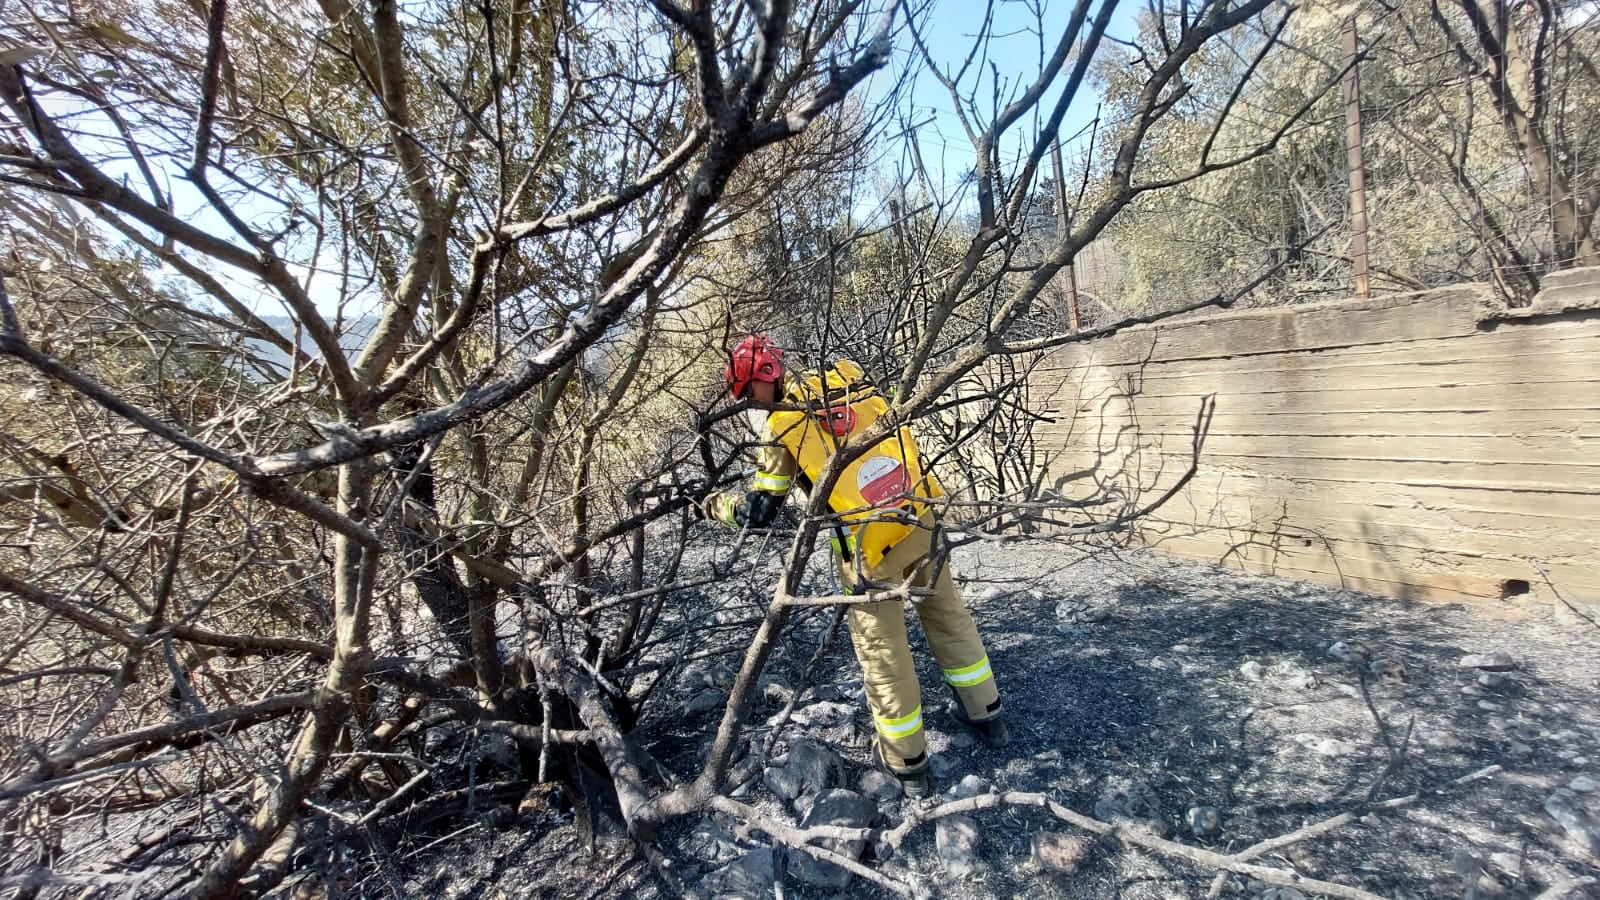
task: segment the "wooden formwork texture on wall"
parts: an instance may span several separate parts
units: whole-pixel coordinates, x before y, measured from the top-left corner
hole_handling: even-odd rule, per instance
[[[1193,478],[1167,504],[1136,525],[1136,538],[1168,553],[1402,598],[1499,600],[1513,595],[1574,604],[1591,616],[1600,608],[1600,269],[1553,274],[1532,308],[1506,311],[1476,286],[1299,307],[1227,313],[1145,326],[1054,353],[1031,382],[1054,420],[1038,438],[1057,453],[1048,470],[1059,492],[1078,499],[1118,482],[1152,499],[1175,483],[1189,467],[1197,411],[1208,396],[1215,403]]]

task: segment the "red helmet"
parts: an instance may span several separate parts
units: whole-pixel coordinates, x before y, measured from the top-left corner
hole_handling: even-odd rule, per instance
[[[760,335],[747,335],[732,349],[730,361],[725,371],[725,382],[733,397],[738,398],[743,396],[752,381],[777,382],[781,377],[783,369],[783,349],[767,337]]]

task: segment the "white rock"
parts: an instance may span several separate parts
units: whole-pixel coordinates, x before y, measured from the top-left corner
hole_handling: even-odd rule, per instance
[[[975,869],[978,863],[977,850],[981,843],[981,834],[974,819],[961,815],[953,815],[939,819],[935,828],[936,848],[946,873],[957,878],[965,877]]]
[[[1438,750],[1455,750],[1463,748],[1465,744],[1451,733],[1442,731],[1419,729],[1415,733],[1417,741],[1426,747]]]
[[[863,796],[847,790],[833,789],[819,793],[801,821],[801,828],[826,825],[855,828],[870,826],[878,814],[877,807]],[[852,878],[852,873],[830,863],[824,862],[804,853],[790,854],[789,872],[807,883],[834,890],[842,890]],[[865,844],[863,840],[846,841],[833,838],[821,839],[820,845],[853,859],[858,858]]]
[[[860,793],[873,801],[881,803],[898,799],[904,792],[899,780],[876,768],[865,771],[858,783]]]
[[[701,821],[691,834],[686,843],[686,849],[702,860],[720,863],[732,860],[742,855],[742,850],[734,839],[725,832],[713,821],[707,819]]]
[[[820,701],[847,702],[852,699],[850,693],[844,686],[836,684],[821,684],[807,692],[813,701]]]
[[[685,666],[678,674],[678,679],[681,685],[686,689],[698,687],[704,688],[714,686],[707,676],[707,664],[703,661],[696,661]]]
[[[1495,852],[1490,855],[1489,860],[1492,865],[1514,878],[1520,877],[1524,864],[1523,855],[1504,852]]]
[[[1326,650],[1327,656],[1337,660],[1349,662],[1364,662],[1370,658],[1370,653],[1364,645],[1356,642],[1337,641]]]
[[[1469,654],[1462,657],[1458,663],[1458,668],[1472,668],[1493,671],[1506,671],[1516,667],[1516,662],[1511,655],[1502,651],[1495,651],[1490,653],[1476,654]]]
[[[1260,662],[1254,660],[1250,660],[1241,665],[1239,670],[1241,675],[1247,679],[1253,681],[1260,681],[1264,676],[1265,672],[1264,668]]]
[[[792,719],[795,723],[805,727],[834,727],[852,720],[855,713],[855,706],[838,702],[822,701],[793,711]]]
[[[684,704],[684,713],[691,716],[707,713],[720,708],[726,701],[728,696],[725,692],[714,689],[708,689],[697,694]]]
[[[703,675],[712,687],[727,689],[732,687],[737,677],[737,672],[727,664],[719,662],[708,667]]]
[[[1149,831],[1159,837],[1166,837],[1170,828],[1159,797],[1150,785],[1142,781],[1116,777],[1108,780],[1094,807],[1094,816],[1104,822],[1124,822]]]
[[[1315,687],[1318,683],[1315,675],[1295,663],[1285,660],[1280,660],[1271,667],[1270,674],[1292,688],[1303,690],[1308,690]]]
[[[1358,748],[1354,744],[1333,738],[1306,733],[1301,733],[1292,737],[1294,741],[1304,747],[1320,755],[1330,757],[1338,757],[1347,756],[1355,752]]]
[[[1452,856],[1450,863],[1450,870],[1458,876],[1469,881],[1475,880],[1484,870],[1483,862],[1470,852],[1464,849],[1457,849]]]
[[[1397,684],[1409,681],[1409,673],[1403,662],[1391,657],[1386,657],[1372,660],[1368,665],[1368,670],[1384,684]]]
[[[836,754],[811,740],[801,739],[791,743],[787,754],[764,772],[765,783],[780,799],[791,800],[802,795],[818,793],[832,786],[842,766]]]
[[[1559,788],[1545,801],[1544,809],[1566,832],[1568,837],[1592,854],[1600,854],[1600,828],[1583,807],[1583,801],[1572,791]]]
[[[970,774],[965,776],[958,782],[946,791],[946,796],[952,800],[966,799],[986,794],[991,792],[991,786],[988,781],[974,774]]]
[[[1208,806],[1195,806],[1186,811],[1185,820],[1192,834],[1198,837],[1204,837],[1217,834],[1221,829],[1221,814],[1217,808]]]
[[[705,876],[700,885],[710,896],[755,897],[766,897],[772,892],[775,876],[772,849],[763,847],[749,852],[739,859]]]
[[[870,746],[870,737],[862,735],[856,723],[852,721],[847,721],[831,728],[820,730],[820,735],[825,742],[835,746],[853,748],[861,748]]]
[[[1087,624],[1097,624],[1103,622],[1110,617],[1110,610],[1106,607],[1097,605],[1088,607],[1078,612],[1078,621]]]
[[[1031,855],[1043,870],[1065,874],[1073,874],[1092,848],[1091,842],[1083,837],[1062,832],[1039,832],[1034,834],[1031,843]]]
[[[1351,743],[1331,738],[1327,738],[1314,745],[1313,749],[1322,756],[1337,757],[1347,756],[1356,752],[1359,748]]]

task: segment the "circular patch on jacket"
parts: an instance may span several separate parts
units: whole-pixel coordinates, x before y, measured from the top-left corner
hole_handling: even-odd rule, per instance
[[[881,506],[904,495],[909,487],[905,467],[900,460],[886,456],[873,456],[864,461],[857,473],[857,487],[863,498],[873,506]]]
[[[818,416],[826,429],[836,437],[843,437],[854,431],[857,419],[854,410],[848,405],[826,407]]]

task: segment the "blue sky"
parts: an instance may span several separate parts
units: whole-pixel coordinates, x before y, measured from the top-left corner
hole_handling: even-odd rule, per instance
[[[1068,22],[1076,0],[995,0],[994,14],[985,39],[961,83],[965,94],[978,97],[979,129],[991,119],[996,105],[1003,107],[1020,90],[1039,76],[1041,60],[1049,55]],[[941,171],[948,185],[973,167],[974,154],[947,89],[928,73],[919,73],[910,97],[923,159],[931,170]],[[920,32],[935,63],[953,77],[983,32],[985,3],[968,0],[937,0]],[[1087,151],[1088,139],[1082,133],[1095,117],[1098,95],[1092,82],[1086,82],[1071,106],[1061,132],[1069,168],[1073,156]],[[1143,0],[1124,0],[1116,6],[1109,35],[1127,40],[1133,36],[1139,12],[1147,8]],[[894,76],[899,76],[908,65],[920,66],[919,54],[909,32],[902,32],[896,46]],[[1041,118],[1060,94],[1059,89],[1047,94],[1040,106]],[[1015,131],[1032,132],[1031,118],[1017,124]],[[1001,84],[997,101],[995,91],[995,75]],[[1090,19],[1100,10],[1100,4],[1095,4]],[[1057,80],[1065,83],[1065,72]],[[1006,146],[1014,151],[1015,141]]]
[[[1039,74],[1041,56],[1048,54],[1067,23],[1075,0],[1039,0],[1044,32],[1043,47],[1032,3],[1015,0],[995,0],[995,16],[971,67],[962,80],[962,87],[980,98],[978,129],[992,117],[995,76],[1000,80],[1000,106]],[[949,93],[928,73],[917,74],[907,112],[918,124],[917,135],[922,155],[935,177],[952,186],[973,166],[973,149],[956,116]],[[971,0],[936,0],[930,15],[918,27],[935,62],[952,75],[971,51],[983,27],[984,3]],[[186,182],[169,174],[163,184],[181,215],[223,236],[232,234]],[[1098,97],[1091,82],[1079,95],[1063,128],[1070,170],[1074,155],[1087,149],[1086,138],[1071,138],[1093,118]],[[876,77],[867,89],[875,99],[910,66],[920,70],[922,61],[910,33],[902,28],[897,38],[892,71]],[[245,303],[268,315],[279,312],[278,303],[250,279],[234,279],[231,269],[217,272]],[[1138,12],[1146,7],[1143,0],[1123,0],[1118,6],[1111,33],[1122,38],[1131,35]],[[137,171],[126,160],[107,165],[108,172],[124,174],[142,187]],[[88,119],[75,124],[92,132],[107,125]],[[312,278],[313,296],[324,299],[329,292],[317,289],[322,279]],[[1026,133],[1032,130],[1032,120],[1024,120],[1014,130]],[[1041,107],[1047,110],[1060,91],[1047,95]],[[319,303],[327,314],[334,314],[333,303]],[[85,143],[94,144],[94,137],[84,136]],[[1015,153],[1015,141],[1006,146]],[[359,316],[359,308],[346,313]],[[294,267],[303,276],[306,270]]]

